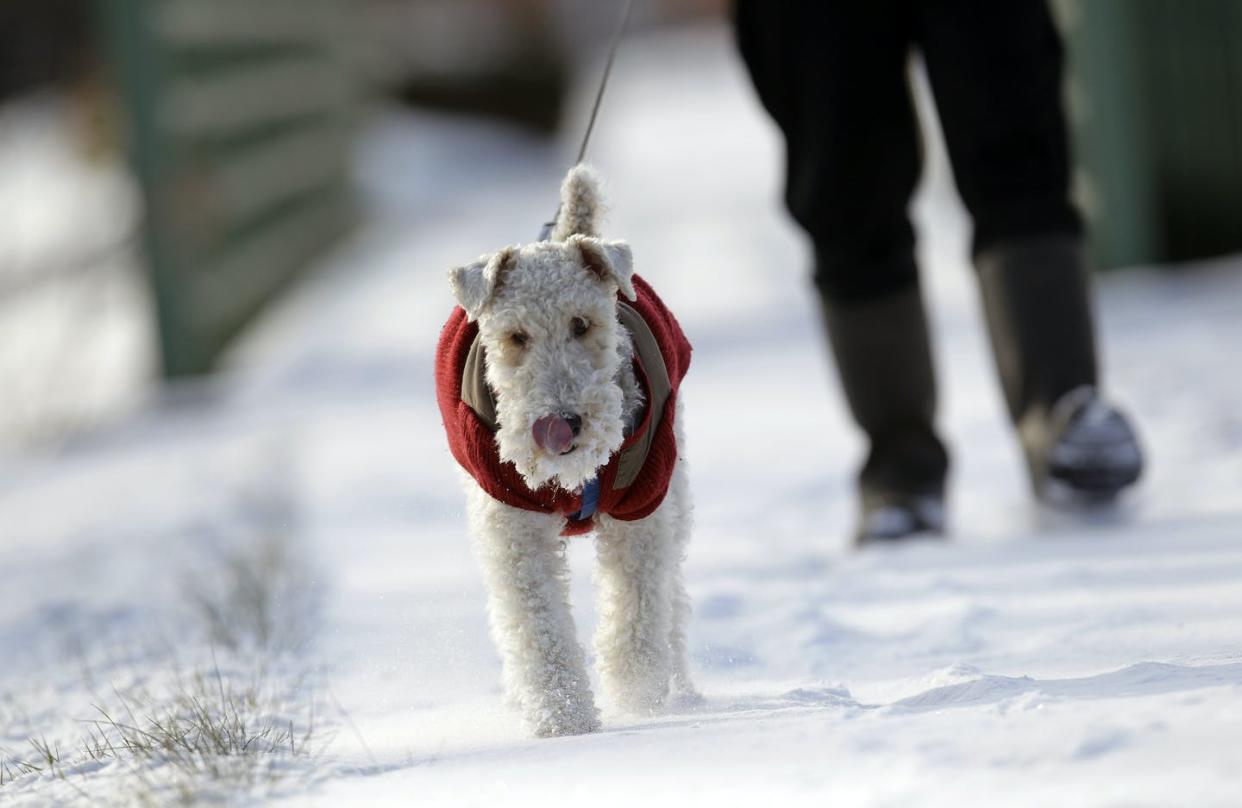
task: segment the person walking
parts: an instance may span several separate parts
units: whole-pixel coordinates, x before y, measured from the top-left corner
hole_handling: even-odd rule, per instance
[[[920,173],[921,149],[907,66],[913,48],[921,53],[940,118],[957,188],[974,222],[972,249],[998,374],[1037,498],[1049,502],[1077,499],[1109,501],[1140,477],[1144,458],[1128,419],[1101,395],[1088,274],[1084,265],[1081,222],[1068,193],[1070,163],[1061,98],[1062,46],[1045,0],[781,0],[735,0],[734,15],[738,45],[761,102],[780,128],[787,146],[786,204],[813,244],[815,281],[835,362],[851,413],[870,441],[860,474],[860,543],[942,532],[948,455],[935,426],[936,383],[907,207]]]

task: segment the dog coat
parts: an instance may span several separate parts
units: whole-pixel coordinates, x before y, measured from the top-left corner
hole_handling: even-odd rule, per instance
[[[575,493],[548,485],[532,491],[511,462],[501,462],[495,439],[496,419],[494,394],[484,379],[485,358],[477,322],[470,322],[462,307],[455,307],[441,333],[436,353],[435,376],[437,397],[452,455],[490,496],[509,505],[523,509],[565,516],[564,536],[590,532],[599,513],[621,520],[640,520],[655,511],[667,493],[678,451],[674,434],[675,397],[689,364],[692,348],[674,317],[643,278],[634,275],[632,280],[637,299],[632,303],[618,297],[618,318],[633,338],[637,376],[646,398],[638,424],[598,472],[596,479]]]

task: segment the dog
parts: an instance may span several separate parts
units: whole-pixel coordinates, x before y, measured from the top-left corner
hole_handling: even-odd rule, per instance
[[[570,610],[565,536],[594,533],[597,553],[598,628],[594,643],[601,687],[618,710],[648,716],[671,702],[697,700],[688,669],[686,633],[690,607],[681,572],[691,526],[692,507],[682,449],[680,385],[692,350],[676,320],[634,268],[627,243],[600,239],[601,202],[599,180],[591,168],[573,167],[561,186],[561,206],[548,240],[504,248],[448,273],[457,304],[442,332],[436,355],[437,396],[452,453],[463,472],[469,524],[488,590],[491,633],[502,659],[505,696],[539,738],[595,732],[602,723]]]

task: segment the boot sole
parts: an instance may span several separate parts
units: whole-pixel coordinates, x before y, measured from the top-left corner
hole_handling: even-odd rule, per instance
[[[1113,503],[1122,492],[1138,481],[1142,470],[1053,470],[1036,492],[1039,499],[1049,505],[1075,507],[1097,507]]]

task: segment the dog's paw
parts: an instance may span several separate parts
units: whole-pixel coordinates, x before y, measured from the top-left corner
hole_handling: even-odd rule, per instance
[[[669,709],[677,711],[692,711],[704,705],[706,700],[693,686],[688,684],[674,684],[668,703]]]
[[[672,674],[669,656],[663,647],[657,645],[649,647],[631,647],[621,659],[614,657],[602,660],[600,676],[605,691],[618,709],[631,715],[644,716],[657,714],[664,709],[669,698]]]
[[[640,716],[657,714],[665,708],[669,697],[669,684],[668,677],[658,675],[641,675],[629,678],[622,682],[615,682],[611,688],[616,705],[621,710],[627,713]]]
[[[534,734],[541,738],[559,737],[586,734],[597,731],[601,725],[599,713],[593,704],[579,706],[564,705],[557,708],[544,710],[532,720]]]

